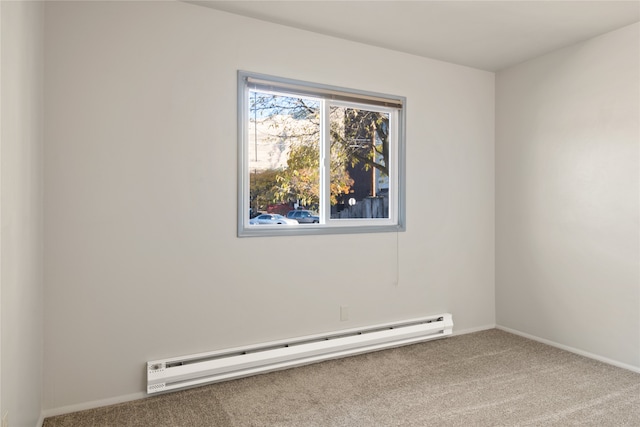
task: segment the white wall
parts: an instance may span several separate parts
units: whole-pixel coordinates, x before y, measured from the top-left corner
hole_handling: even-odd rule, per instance
[[[165,2],[48,2],[45,17],[45,110],[46,140],[45,167],[45,408],[51,413],[143,395],[146,360],[451,311],[458,331],[485,328],[494,325],[494,74],[265,23],[183,3]],[[236,233],[236,71],[240,69],[329,84],[407,96],[407,232],[398,234],[346,235],[238,239]],[[350,321],[339,322],[340,305],[349,305]],[[393,286],[398,271],[399,287]]]
[[[1,17],[1,139],[0,150],[1,188],[0,283],[1,305],[1,390],[0,413],[7,416],[11,427],[35,426],[40,416],[42,400],[43,329],[42,324],[42,245],[43,241],[42,220],[42,131],[42,95],[44,8],[41,2],[4,2],[0,3]]]
[[[496,81],[496,232],[496,286],[497,324],[626,366],[640,368],[640,315],[639,184],[640,97],[639,80],[639,23],[553,53],[498,73]]]

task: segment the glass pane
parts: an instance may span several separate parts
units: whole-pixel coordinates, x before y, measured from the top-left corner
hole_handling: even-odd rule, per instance
[[[388,165],[390,165],[389,151],[389,113],[355,108],[332,106],[330,110],[331,144],[331,219],[364,218],[389,218],[389,174]]]
[[[291,210],[304,208],[317,211],[320,201],[320,101],[309,98],[286,96],[257,91],[249,91],[249,126],[248,133],[250,204],[250,217],[266,212],[280,214],[286,216]]]

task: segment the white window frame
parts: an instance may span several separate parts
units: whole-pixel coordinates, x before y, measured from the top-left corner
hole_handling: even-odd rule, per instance
[[[406,98],[366,91],[338,87],[242,71],[238,71],[238,237],[262,236],[342,234],[405,231],[405,120]],[[263,85],[271,83],[278,88],[277,92],[287,95],[302,94],[322,100],[321,143],[320,179],[321,199],[320,224],[303,224],[299,226],[281,225],[249,225],[249,196],[250,192],[249,145],[248,137],[250,120],[249,115],[249,92],[253,86],[250,82],[259,81]],[[330,125],[328,112],[331,105],[340,105],[390,113],[390,124],[389,183],[389,218],[364,218],[330,219],[330,198],[325,196],[331,179],[329,175],[330,145],[325,143]],[[384,106],[385,102],[392,106]],[[281,88],[291,88],[291,91]]]

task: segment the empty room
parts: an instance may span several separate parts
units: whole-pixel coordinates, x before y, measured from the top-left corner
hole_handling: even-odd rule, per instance
[[[630,1],[0,1],[0,427],[119,426],[640,426],[640,2]]]

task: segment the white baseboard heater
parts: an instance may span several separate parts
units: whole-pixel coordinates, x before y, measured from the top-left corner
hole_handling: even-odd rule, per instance
[[[148,362],[147,367],[147,393],[150,394],[222,381],[348,356],[440,338],[451,335],[453,326],[452,315],[447,313],[428,317],[347,330],[255,345]]]

